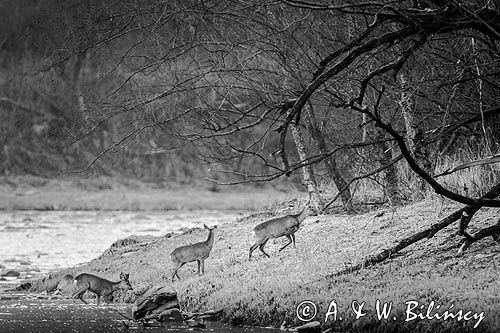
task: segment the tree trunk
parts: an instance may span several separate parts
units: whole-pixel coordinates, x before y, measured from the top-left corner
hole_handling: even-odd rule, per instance
[[[3,153],[4,157],[3,166],[4,175],[8,176],[10,173],[10,167],[11,169],[10,163],[10,159],[9,146],[6,142],[3,147]]]
[[[312,164],[307,164],[302,167],[303,177],[303,184],[307,190],[309,198],[309,206],[314,213],[320,213],[322,210],[322,205],[320,196],[317,187],[317,183],[313,171]],[[291,122],[290,127],[293,139],[300,159],[304,163],[308,163],[307,158],[308,156],[303,137],[299,127],[298,119],[295,119],[295,121]],[[294,91],[294,85],[292,79],[293,75],[287,69],[283,69],[283,90],[290,92]],[[284,146],[279,148],[283,150]]]
[[[410,90],[410,85],[404,74],[399,75],[401,87],[401,99],[400,103],[405,123],[406,131],[406,137],[409,150],[418,164],[428,173],[431,171],[432,167],[427,153],[422,145],[422,135],[416,122],[417,122],[414,116],[414,102],[412,94]],[[418,187],[421,191],[425,191],[425,181],[420,178]]]
[[[83,72],[84,67],[88,56],[88,52],[83,52],[85,53],[80,53],[76,56],[76,60],[73,68],[72,85],[74,93],[75,101],[75,105],[76,103],[81,118],[86,122],[89,120],[88,108],[87,108],[81,86],[81,79]]]
[[[303,175],[303,181],[306,188],[308,192],[310,202],[310,206],[315,213],[319,213],[322,207],[321,203],[321,199],[317,188],[317,184],[313,173],[311,165],[305,165],[302,167]],[[292,134],[298,153],[300,160],[307,164],[307,150],[304,144],[303,137],[298,124],[292,124],[291,129]]]
[[[397,206],[401,204],[402,198],[398,183],[398,173],[395,163],[386,169],[383,175],[384,193],[391,206]],[[393,159],[393,149],[388,142],[382,141],[385,137],[385,132],[378,128],[377,129],[377,139],[381,142],[377,143],[379,155],[380,166],[383,167],[391,163]]]
[[[401,94],[400,106],[401,105],[406,128],[406,137],[408,141],[408,147],[410,151],[413,155],[416,150],[417,142],[418,126],[415,122],[414,115],[414,104],[408,81],[404,74],[400,74]]]
[[[344,208],[348,212],[353,211],[352,196],[349,187],[347,187],[347,183],[338,169],[335,159],[333,155],[330,155],[323,160],[329,176],[334,182],[339,191],[344,188],[347,188],[341,193],[341,197]],[[328,151],[324,135],[319,128],[313,109],[309,106],[305,106],[304,109],[309,132],[311,135],[320,153],[325,155]]]

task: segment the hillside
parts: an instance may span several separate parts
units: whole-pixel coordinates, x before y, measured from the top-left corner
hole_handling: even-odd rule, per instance
[[[272,257],[268,259],[255,251],[252,261],[248,261],[248,250],[252,242],[252,229],[261,219],[251,219],[230,222],[217,228],[214,246],[210,258],[205,261],[206,274],[200,277],[196,275],[196,263],[190,263],[178,271],[183,280],[173,282],[183,308],[189,311],[204,310],[225,307],[221,320],[238,325],[279,326],[285,321],[287,326],[300,324],[295,315],[296,305],[305,300],[313,301],[318,307],[318,319],[325,329],[331,327],[336,331],[399,332],[403,331],[492,332],[500,327],[498,287],[499,244],[487,239],[475,244],[462,256],[456,255],[462,239],[456,235],[456,224],[439,232],[432,238],[410,246],[393,258],[375,267],[364,269],[360,272],[333,278],[327,276],[345,267],[357,263],[367,256],[389,247],[398,240],[425,228],[457,209],[457,205],[428,201],[392,210],[384,209],[359,215],[329,215],[308,217],[296,235],[297,248],[289,247],[279,254],[277,250],[286,240],[270,241],[265,249]],[[60,272],[56,276],[68,273],[93,272],[106,277],[115,279],[121,271],[130,273],[130,279],[137,290],[158,283],[171,283],[172,265],[168,254],[177,246],[205,239],[207,233],[199,228],[180,235],[169,235],[139,246],[133,244],[109,251],[86,265]],[[470,310],[468,320],[416,319],[405,323],[406,302],[416,301],[425,308],[421,310],[424,316],[432,300],[436,303],[432,314],[463,309],[464,314]],[[471,224],[472,228],[494,224],[498,218],[499,209],[482,209]],[[377,320],[375,306],[377,300],[393,303],[396,320]],[[350,307],[354,300],[365,304],[367,315],[355,321]],[[325,323],[325,315],[332,300],[338,305],[338,315],[344,317],[334,322],[330,319]],[[442,310],[435,310],[438,303]],[[484,318],[477,317],[484,311]]]

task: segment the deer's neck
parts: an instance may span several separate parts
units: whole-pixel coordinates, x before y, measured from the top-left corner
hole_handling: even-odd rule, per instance
[[[299,224],[303,222],[308,215],[308,209],[307,211],[308,206],[306,205],[301,212],[297,215],[296,214],[297,221],[298,219]]]
[[[210,247],[208,248],[212,248],[214,241],[214,232],[213,230],[209,230],[209,234],[207,239],[206,242],[206,244]]]
[[[111,286],[112,290],[114,291],[118,290],[120,285],[121,281],[117,281],[119,282],[111,282],[112,285]]]

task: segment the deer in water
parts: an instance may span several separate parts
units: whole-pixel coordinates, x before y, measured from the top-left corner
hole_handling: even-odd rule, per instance
[[[172,276],[172,282],[175,276],[180,280],[180,276],[178,274],[178,270],[185,264],[190,262],[197,261],[198,265],[198,274],[204,273],[204,260],[208,258],[212,249],[214,241],[214,232],[215,226],[211,228],[205,225],[203,227],[209,231],[208,237],[206,241],[188,245],[182,246],[177,248],[172,252],[170,256],[176,267]]]
[[[120,273],[120,281],[116,282],[112,282],[103,278],[90,274],[86,273],[82,273],[75,277],[74,282],[78,288],[76,292],[71,296],[74,298],[78,298],[86,304],[88,304],[82,297],[87,290],[92,292],[97,295],[97,306],[99,306],[100,301],[100,297],[103,297],[106,302],[110,301],[113,292],[119,290],[127,291],[132,289],[131,285],[129,281],[129,274]]]
[[[292,214],[268,220],[257,225],[254,229],[256,242],[250,247],[249,256],[249,260],[251,259],[252,253],[258,246],[262,253],[268,257],[271,257],[264,251],[264,247],[270,238],[277,238],[282,236],[286,236],[289,242],[279,249],[279,253],[288,246],[293,243],[295,249],[295,238],[294,233],[299,230],[300,225],[307,216],[309,209],[308,203],[301,212],[297,214]]]
[[[63,291],[68,292],[66,291],[71,291],[75,289],[74,279],[73,275],[69,274],[67,274],[58,282],[53,295],[57,295],[63,293]]]

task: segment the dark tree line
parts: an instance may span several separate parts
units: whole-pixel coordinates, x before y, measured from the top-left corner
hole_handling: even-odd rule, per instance
[[[69,1],[41,0],[28,2],[8,1],[2,8],[1,64],[4,77],[0,102],[3,121],[2,172],[11,172],[30,161],[42,161],[53,169],[65,163],[73,169],[157,174],[181,172],[188,177],[204,177],[227,184],[274,180],[288,176],[301,178],[317,211],[327,205],[318,190],[325,181],[336,187],[345,209],[350,210],[357,180],[374,179],[391,203],[396,204],[430,188],[438,194],[467,205],[500,207],[496,198],[480,198],[486,187],[472,193],[434,177],[439,159],[471,151],[482,157],[497,154],[500,136],[498,95],[500,20],[499,4],[494,1],[181,1]],[[205,166],[201,172],[192,165]],[[409,178],[403,170],[411,170]]]

